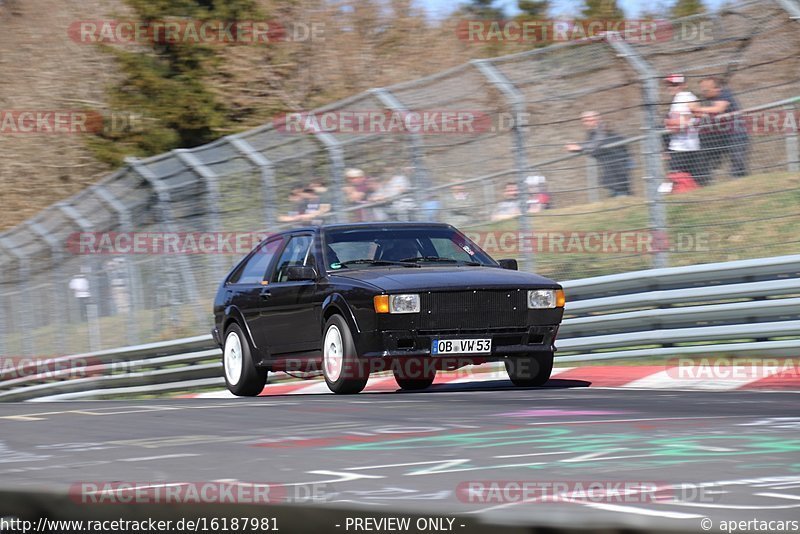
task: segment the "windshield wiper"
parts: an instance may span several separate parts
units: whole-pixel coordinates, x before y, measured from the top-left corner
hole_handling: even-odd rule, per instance
[[[354,259],[356,260],[351,260],[340,262],[340,266],[357,265],[363,264],[366,265],[395,265],[407,267],[418,267],[420,266],[410,262],[400,261],[385,260],[369,259]]]
[[[480,266],[481,264],[477,262],[466,262],[450,258],[446,258],[435,256],[423,256],[421,257],[408,258],[401,260],[402,262],[415,263],[423,262],[440,263],[453,263],[461,265],[474,266]]]

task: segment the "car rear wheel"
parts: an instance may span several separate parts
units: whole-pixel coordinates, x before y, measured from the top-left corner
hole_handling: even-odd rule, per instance
[[[505,365],[510,379],[513,384],[521,387],[542,386],[548,381],[552,372],[553,364],[553,352],[542,352],[540,353],[534,353],[524,356],[505,359]]]
[[[252,359],[250,346],[239,325],[234,323],[227,329],[223,351],[223,360],[224,376],[228,390],[236,396],[256,396],[262,392],[266,383],[267,375],[267,369],[256,367]]]
[[[431,386],[435,379],[436,375],[436,369],[424,360],[408,359],[403,361],[396,361],[400,366],[395,365],[393,371],[395,379],[399,387],[404,390],[421,390],[426,389]]]
[[[323,359],[322,365],[324,378],[330,390],[338,394],[355,394],[363,390],[369,378],[369,374],[365,362],[359,359],[356,353],[355,346],[349,327],[343,318],[339,315],[333,315],[327,322],[324,330],[322,355]]]

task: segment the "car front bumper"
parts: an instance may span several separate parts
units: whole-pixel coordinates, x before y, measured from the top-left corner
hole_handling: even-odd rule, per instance
[[[393,330],[370,332],[363,332],[356,337],[355,341],[359,355],[366,358],[432,357],[436,358],[452,356],[473,358],[485,360],[501,359],[510,356],[538,352],[555,352],[554,344],[560,325],[538,325],[526,327],[478,330],[478,329],[429,331]],[[476,353],[433,355],[431,349],[434,339],[442,340],[449,339],[492,339],[492,348],[490,353]]]

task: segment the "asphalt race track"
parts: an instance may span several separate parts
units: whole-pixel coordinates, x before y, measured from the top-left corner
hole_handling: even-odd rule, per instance
[[[547,388],[512,389],[505,382],[436,387],[423,393],[288,396],[248,399],[183,399],[150,401],[25,403],[0,405],[0,482],[4,487],[65,489],[86,481],[185,482],[226,480],[281,485],[286,500],[301,502],[311,494],[323,505],[345,502],[370,510],[408,510],[439,515],[453,513],[534,518],[539,514],[591,514],[601,520],[623,515],[664,526],[697,529],[701,520],[791,520],[800,516],[800,394],[788,392],[713,392],[587,388],[565,381],[552,380]],[[524,498],[519,493],[488,490],[522,484],[567,484],[571,491],[557,499]],[[610,487],[613,481],[651,490],[582,498],[571,490],[592,483]]]

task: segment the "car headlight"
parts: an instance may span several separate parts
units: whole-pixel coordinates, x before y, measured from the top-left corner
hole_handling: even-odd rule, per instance
[[[374,297],[374,308],[377,313],[406,314],[404,313],[416,313],[420,312],[420,299],[418,294],[400,294],[398,295],[379,295]]]
[[[536,290],[528,290],[528,309],[550,309],[564,306],[565,302],[564,290],[544,289],[540,289]]]
[[[403,294],[399,295],[389,295],[390,313],[416,313],[420,312],[420,298],[418,294]]]

